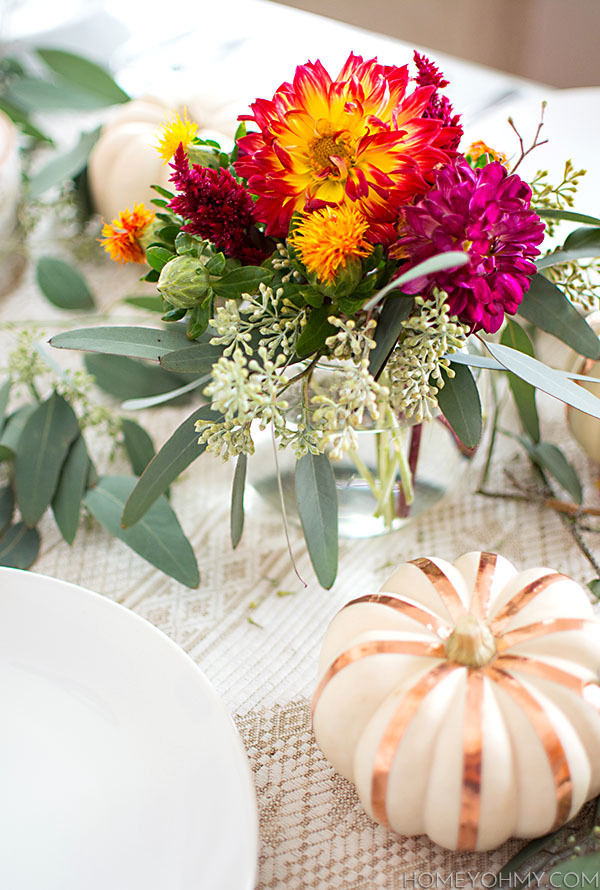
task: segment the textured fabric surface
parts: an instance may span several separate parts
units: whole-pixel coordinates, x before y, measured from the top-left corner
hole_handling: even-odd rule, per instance
[[[81,524],[72,548],[63,542],[49,513],[41,522],[42,550],[33,570],[90,588],[130,608],[174,639],[207,674],[235,718],[255,773],[261,831],[259,890],[314,888],[321,890],[369,890],[411,887],[415,873],[486,873],[497,870],[520,845],[515,840],[487,855],[452,855],[423,838],[398,838],[372,823],[362,810],[352,786],[335,774],[316,747],[310,728],[310,700],[315,683],[319,646],[328,621],[349,598],[375,591],[399,562],[419,556],[435,555],[452,560],[468,549],[500,551],[520,568],[545,564],[585,582],[595,574],[555,513],[534,502],[487,498],[475,494],[484,454],[475,458],[461,484],[445,501],[403,529],[384,537],[341,542],[339,578],[331,592],[318,588],[299,530],[293,523],[289,533],[299,572],[309,585],[304,590],[291,566],[280,517],[249,491],[244,536],[236,552],[229,544],[228,515],[232,466],[205,456],[193,464],[172,488],[173,504],[197,554],[202,578],[199,589],[191,591],[158,572],[96,524]],[[1,319],[34,320],[46,334],[87,324],[85,316],[72,317],[50,307],[37,291],[30,268],[18,289],[0,304]],[[85,270],[111,323],[153,323],[153,319],[122,306],[120,297],[136,288],[136,271],[101,263]],[[595,504],[598,499],[591,466],[567,434],[563,407],[544,400],[544,435],[563,446],[586,480],[586,502]],[[496,491],[508,489],[507,469],[526,487],[533,481],[524,456],[515,454],[513,442],[502,439],[487,486]],[[183,408],[166,407],[141,413],[140,421],[151,430],[158,447],[193,405]],[[100,471],[127,471],[122,455],[109,465],[110,443],[94,435],[89,446]],[[53,351],[53,357],[73,367],[81,365],[79,355]],[[4,356],[14,341],[14,331],[2,330],[0,344]],[[595,549],[598,537],[589,534],[589,545]]]

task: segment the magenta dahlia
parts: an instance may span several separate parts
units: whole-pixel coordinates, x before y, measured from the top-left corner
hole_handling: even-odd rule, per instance
[[[244,264],[260,264],[265,258],[267,252],[252,239],[254,227],[254,202],[244,187],[226,170],[221,167],[217,170],[195,164],[191,168],[182,144],[180,144],[170,165],[173,169],[170,179],[180,193],[169,202],[168,207],[186,220],[181,230],[211,241],[219,251],[223,251],[227,256],[238,259]]]
[[[505,313],[515,314],[536,270],[533,260],[540,252],[537,246],[544,238],[544,224],[530,208],[531,188],[515,174],[509,174],[500,162],[493,162],[480,169],[472,169],[462,157],[436,171],[434,186],[418,203],[403,209],[399,229],[401,237],[392,251],[395,257],[409,260],[403,271],[439,253],[452,250],[465,251],[470,257],[470,262],[458,268],[415,280],[404,287],[405,292],[427,294],[436,286],[447,293],[450,311],[475,331],[481,329],[491,333],[500,329]]]

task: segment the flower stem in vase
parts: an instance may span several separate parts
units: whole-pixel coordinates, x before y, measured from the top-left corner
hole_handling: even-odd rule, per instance
[[[416,472],[420,449],[422,434],[422,424],[416,424],[411,427],[409,451],[408,464],[408,473],[412,485]],[[406,497],[406,492],[403,485],[402,488],[398,491],[396,501],[396,516],[403,518],[408,516],[410,512],[410,507],[412,500],[412,491],[410,499]]]

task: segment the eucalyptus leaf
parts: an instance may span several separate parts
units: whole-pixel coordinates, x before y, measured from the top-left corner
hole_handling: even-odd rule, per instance
[[[533,208],[532,206],[531,210],[541,217],[551,219],[578,222],[591,226],[600,226],[600,219],[592,216],[572,211],[544,208]]]
[[[214,363],[222,356],[224,347],[207,343],[199,343],[185,349],[173,351],[162,356],[159,364],[168,371],[190,374],[204,374],[209,373]]]
[[[121,406],[123,410],[136,411],[154,407],[179,398],[202,386],[210,380],[210,375],[207,374],[175,389],[154,396],[126,399]]]
[[[198,409],[179,426],[146,467],[127,501],[122,518],[123,527],[131,527],[140,520],[159,496],[165,492],[170,485],[193,461],[204,453],[206,445],[198,445],[199,434],[194,427],[197,420],[211,420],[219,423],[224,416],[215,412],[208,405]]]
[[[84,438],[80,433],[71,446],[61,470],[55,494],[52,500],[52,510],[59,529],[64,539],[68,544],[72,544],[76,534],[80,516],[82,499],[86,490],[90,466],[90,460]]]
[[[473,376],[467,366],[458,364],[451,369],[455,372],[452,378],[443,368],[441,373],[444,380],[444,384],[437,393],[437,399],[441,410],[455,433],[467,448],[475,448],[480,442],[482,431],[482,415],[481,404],[478,389]]]
[[[489,356],[484,356],[473,353],[454,352],[444,356],[453,362],[477,368],[501,371],[506,371],[505,367],[499,362]],[[557,369],[551,369],[558,373],[564,375],[565,378],[572,380],[578,380],[592,384],[596,383],[600,384],[600,379],[575,373],[570,371],[560,371]]]
[[[6,411],[10,394],[11,386],[11,381],[9,378],[0,388],[0,432],[3,430],[6,418]]]
[[[36,404],[28,404],[20,407],[8,417],[0,437],[0,460],[13,459],[16,453],[21,436],[27,420],[36,408]]]
[[[46,256],[39,259],[36,268],[36,276],[38,285],[41,291],[52,304],[63,309],[73,310],[94,308],[94,299],[85,280],[79,271],[68,263],[58,258]]]
[[[592,594],[596,600],[600,600],[600,578],[595,578],[588,582],[586,586],[587,586]]]
[[[539,419],[536,404],[536,392],[535,388],[518,377],[508,371],[508,381],[524,430],[534,442],[539,442],[540,434]],[[507,317],[507,323],[501,337],[501,343],[533,357],[533,346],[526,332],[515,322]]]
[[[123,419],[121,422],[121,429],[123,434],[124,446],[128,456],[133,472],[136,476],[140,476],[148,464],[155,454],[155,450],[153,442],[147,431],[137,423],[129,419]]]
[[[81,89],[77,84],[61,79],[51,80],[29,76],[23,76],[12,80],[4,95],[8,101],[29,112],[45,112],[61,110],[86,111],[99,109],[107,106],[108,102],[100,96]]]
[[[158,366],[125,356],[93,354],[89,354],[84,357],[84,362],[87,372],[94,376],[96,384],[104,391],[118,399],[131,398],[143,398],[155,396],[168,392],[179,385],[183,385],[186,381],[178,375],[171,373]]]
[[[28,528],[24,522],[19,522],[7,529],[0,541],[0,565],[5,567],[16,568],[24,570],[29,568],[38,556],[40,545],[40,537],[36,528]]]
[[[39,198],[46,190],[78,175],[85,167],[91,150],[98,138],[100,130],[98,128],[92,131],[82,133],[74,147],[64,154],[54,158],[32,176],[30,182],[30,194],[33,199]]]
[[[543,470],[549,473],[571,496],[576,504],[581,504],[583,500],[582,485],[574,468],[567,460],[564,454],[556,445],[546,442],[531,444],[521,437],[520,440],[533,461]]]
[[[216,295],[226,299],[234,299],[239,298],[241,294],[254,292],[262,281],[267,284],[272,280],[273,272],[263,267],[245,266],[235,269],[225,275],[213,284],[213,288]]]
[[[120,355],[157,361],[166,353],[192,346],[187,337],[184,326],[173,326],[168,330],[129,326],[112,326],[108,327],[93,327],[64,332],[54,336],[50,340],[51,345],[57,348],[73,349],[105,354]]]
[[[381,372],[403,328],[403,322],[409,317],[414,303],[411,297],[406,296],[402,299],[387,299],[382,308],[373,337],[377,345],[369,353],[369,371],[376,378]]]
[[[401,289],[402,285],[422,277],[426,277],[436,272],[458,267],[464,265],[470,261],[469,255],[459,251],[448,251],[429,258],[396,277],[378,292],[365,305],[364,309],[369,310],[382,300],[384,296],[393,291]]]
[[[231,497],[230,520],[230,535],[232,546],[235,549],[239,543],[242,536],[244,524],[244,497],[247,462],[247,455],[243,453],[238,455],[233,481]]]
[[[529,887],[530,876],[526,874],[522,879],[518,879],[518,872],[526,865],[539,853],[550,848],[552,841],[560,834],[561,828],[529,842],[510,859],[497,873],[495,886],[499,888],[508,887],[518,890],[522,887]]]
[[[536,266],[540,270],[554,265],[576,259],[600,256],[600,228],[585,227],[574,230],[567,238],[562,248],[544,256],[536,261]]]
[[[0,535],[2,535],[12,519],[15,504],[12,486],[7,485],[0,488]]]
[[[331,587],[336,579],[338,563],[338,510],[337,493],[334,473],[326,453],[314,454],[309,452],[297,461],[295,479],[297,507],[312,564],[320,584],[327,589]]]
[[[164,312],[164,305],[162,297],[149,295],[148,296],[140,295],[133,295],[128,297],[124,298],[124,302],[137,308],[160,313]]]
[[[328,337],[335,334],[337,330],[328,320],[332,313],[332,308],[330,305],[312,309],[307,322],[296,342],[296,352],[299,358],[309,357],[320,350],[325,346],[325,342]]]
[[[505,369],[511,371],[527,382],[546,393],[592,416],[600,418],[600,399],[572,381],[565,373],[556,370],[545,365],[533,358],[501,344],[497,344],[487,341],[482,341],[493,356],[503,365]]]
[[[549,874],[551,882],[550,886],[554,888],[569,888],[590,886],[595,888],[600,870],[600,853],[596,852],[585,856],[578,857],[574,859],[570,858],[552,867]]]
[[[192,547],[182,530],[176,515],[165,498],[161,497],[149,508],[145,516],[133,528],[122,528],[121,523],[122,510],[137,482],[136,478],[121,476],[101,476],[96,487],[86,493],[85,504],[95,518],[112,534],[161,571],[190,588],[198,587],[200,579],[196,558]]]
[[[37,141],[52,144],[53,140],[46,134],[37,128],[31,121],[27,112],[8,102],[4,96],[0,96],[0,111],[2,111],[15,123],[16,123],[22,132]]]
[[[61,470],[71,444],[79,432],[77,419],[70,405],[57,393],[53,393],[47,400],[38,405],[26,420],[16,453],[15,470],[16,495],[22,517],[27,526],[34,527],[41,517],[52,500],[56,490]]]
[[[529,289],[525,294],[518,310],[518,314],[537,327],[558,338],[580,354],[593,359],[600,359],[600,341],[586,321],[577,311],[559,288],[542,275],[536,274],[533,278]]]
[[[119,104],[129,100],[129,95],[117,85],[109,73],[103,68],[88,59],[72,53],[50,48],[42,48],[37,50],[38,54],[48,67],[66,80],[77,84],[79,88],[104,99],[106,104]]]

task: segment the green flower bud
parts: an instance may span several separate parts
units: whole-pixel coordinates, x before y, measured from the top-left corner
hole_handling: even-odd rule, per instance
[[[176,256],[163,267],[157,284],[157,288],[161,294],[169,303],[178,308],[188,308],[200,305],[207,297],[210,287],[210,277],[201,260],[190,256]]]

